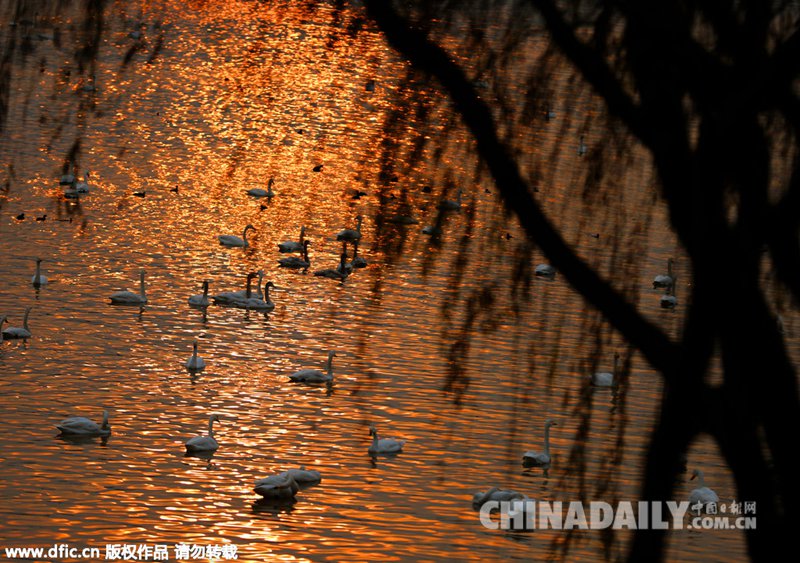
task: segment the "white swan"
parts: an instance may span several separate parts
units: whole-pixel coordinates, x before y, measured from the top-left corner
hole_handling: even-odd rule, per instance
[[[78,193],[89,193],[89,184],[88,184],[90,177],[90,172],[91,171],[87,170],[84,176],[84,180],[75,184],[75,191]]]
[[[110,297],[112,304],[121,304],[142,305],[148,302],[145,293],[145,270],[140,270],[140,292],[137,294],[127,290],[120,291],[113,293]]]
[[[492,501],[512,501],[519,500],[524,501],[529,500],[528,496],[521,493],[511,490],[500,489],[499,487],[493,487],[485,492],[479,492],[474,494],[472,504],[474,509],[477,510],[487,502]]]
[[[213,435],[213,422],[220,422],[219,416],[217,414],[213,414],[209,417],[208,430],[208,435],[194,437],[186,441],[185,445],[187,453],[204,452],[214,451],[218,449],[219,445]]]
[[[293,252],[299,252],[303,251],[304,235],[305,237],[306,228],[305,226],[301,226],[299,241],[287,241],[278,244],[279,251],[282,253]]]
[[[367,451],[371,454],[386,453],[394,453],[401,452],[406,440],[398,440],[387,438],[379,439],[376,427],[375,425],[370,425],[370,435],[373,439],[372,443]]]
[[[291,478],[299,485],[312,485],[321,482],[322,477],[320,472],[315,470],[306,470],[304,465],[297,469],[289,469],[279,474],[279,476],[283,476]]]
[[[673,286],[675,279],[673,272],[673,258],[668,258],[667,274],[662,274],[655,276],[653,283],[653,289],[662,288],[668,288]]]
[[[336,239],[339,241],[348,241],[350,242],[358,240],[361,238],[361,230],[363,218],[360,214],[357,218],[357,226],[355,230],[351,229],[344,229],[338,233],[337,232]]]
[[[463,189],[458,189],[456,200],[446,200],[442,201],[439,205],[439,209],[443,210],[452,211],[460,210],[462,205],[462,197]]]
[[[207,307],[210,303],[208,295],[210,280],[204,280],[202,285],[203,293],[201,294],[193,295],[188,298],[188,304],[193,307]]]
[[[247,192],[248,195],[259,198],[264,197],[271,199],[275,194],[272,189],[274,183],[274,179],[270,177],[268,184],[268,189],[256,188],[249,189]]]
[[[219,244],[229,247],[248,247],[249,243],[247,239],[247,234],[249,230],[255,230],[252,224],[248,224],[243,231],[242,238],[234,235],[218,235]]]
[[[111,431],[108,421],[108,411],[104,409],[103,414],[102,425],[99,425],[85,417],[71,417],[64,420],[56,426],[63,436],[99,436],[104,437],[110,435]]]
[[[705,485],[703,472],[701,470],[695,469],[692,474],[690,480],[697,478],[699,487],[691,491],[689,496],[690,510],[699,512],[698,508],[702,508],[703,511],[707,510],[707,506],[713,503],[715,504],[719,502],[719,497],[714,491]]]
[[[660,297],[660,307],[666,309],[675,309],[677,305],[677,297],[674,295],[675,287],[674,285],[668,287],[665,294]]]
[[[198,343],[196,339],[193,344],[193,352],[191,357],[186,361],[185,365],[186,369],[192,371],[196,372],[201,371],[206,367],[206,363],[202,358],[197,355]]]
[[[542,277],[548,277],[553,278],[556,274],[556,269],[552,265],[548,264],[538,264],[535,269],[535,275]]]
[[[523,455],[522,463],[523,467],[529,468],[530,467],[549,467],[551,460],[549,442],[550,427],[558,425],[552,419],[548,419],[545,424],[545,436],[544,451],[541,453],[531,450],[527,452]]]
[[[312,243],[308,240],[303,241],[303,253],[302,257],[293,256],[281,259],[278,260],[279,266],[287,268],[297,269],[301,268],[306,270],[310,265],[310,260],[308,254],[308,246]]]
[[[340,264],[334,269],[329,269],[319,270],[314,272],[314,276],[324,277],[344,281],[349,273],[347,267],[347,253],[342,253],[340,257]]]
[[[31,333],[28,326],[28,319],[32,307],[28,306],[24,312],[23,327],[9,327],[2,331],[2,336],[7,339],[26,339],[31,337]]]
[[[620,356],[617,352],[614,356],[613,370],[611,373],[607,372],[597,372],[591,375],[591,384],[597,387],[612,387],[617,384],[616,375]]]
[[[328,357],[326,367],[328,373],[315,369],[303,369],[296,372],[289,376],[290,380],[295,382],[314,383],[331,383],[333,380],[333,375],[332,360],[336,353],[332,350],[328,352]]]
[[[43,260],[40,258],[36,258],[36,269],[35,273],[32,278],[32,285],[37,288],[47,284],[48,282],[48,278],[41,274],[41,264]]]
[[[269,287],[275,288],[274,282],[268,281],[264,287],[264,292],[262,298],[254,295],[248,298],[246,297],[240,297],[233,300],[230,304],[232,306],[238,308],[268,312],[274,310],[275,304],[271,299],[269,293]]]
[[[257,273],[248,273],[246,280],[246,290],[225,292],[212,296],[214,303],[220,305],[229,305],[238,299],[249,298],[255,295],[252,291],[252,280],[257,276],[263,277],[263,272]]]
[[[299,486],[292,477],[286,474],[279,474],[256,480],[254,491],[263,497],[272,500],[285,501],[293,499],[299,490]]]

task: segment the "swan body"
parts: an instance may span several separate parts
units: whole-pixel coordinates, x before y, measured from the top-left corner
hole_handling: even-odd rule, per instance
[[[41,274],[41,267],[42,259],[37,257],[36,262],[36,270],[33,276],[31,281],[33,286],[38,288],[48,283],[48,278]]]
[[[255,296],[247,297],[240,297],[233,300],[230,305],[237,308],[262,311],[268,312],[274,310],[276,304],[270,299],[269,292],[269,287],[275,287],[273,282],[269,281],[264,285],[264,292],[262,297]]]
[[[103,417],[102,424],[99,425],[87,418],[83,417],[71,417],[64,420],[57,425],[57,429],[65,436],[110,436],[111,430],[108,421],[108,411],[103,411]]]
[[[209,280],[204,280],[202,285],[203,293],[197,295],[193,295],[188,298],[188,305],[195,307],[207,307],[210,303],[208,295],[209,287]]]
[[[304,247],[304,239],[306,227],[302,225],[300,233],[299,241],[287,241],[278,244],[279,251],[282,253],[295,252],[302,252]]]
[[[545,437],[544,452],[537,452],[533,450],[524,453],[522,461],[522,465],[527,468],[532,467],[549,467],[551,460],[549,442],[550,426],[556,426],[556,422],[550,419],[548,419],[545,424]]]
[[[278,260],[279,266],[282,267],[296,269],[305,269],[311,266],[308,254],[308,246],[311,242],[306,239],[303,243],[303,253],[302,257],[298,257],[294,256],[285,258]]]
[[[461,209],[462,203],[462,191],[460,188],[457,194],[456,200],[445,200],[440,203],[439,209],[449,211],[456,211]]]
[[[254,293],[252,290],[252,281],[257,275],[259,278],[259,285],[264,276],[264,271],[260,271],[257,273],[248,273],[246,283],[246,289],[244,290],[225,292],[215,295],[212,298],[215,304],[222,305],[230,305],[237,300],[261,295],[260,288]]]
[[[708,504],[715,504],[719,502],[719,497],[714,491],[705,485],[703,472],[701,470],[695,469],[690,480],[697,478],[699,487],[691,491],[689,496],[690,508],[694,509],[693,507],[698,504],[702,505],[702,510],[706,510]]]
[[[479,492],[474,494],[473,499],[473,508],[477,510],[487,502],[492,501],[503,502],[501,501],[529,500],[529,497],[521,493],[511,490],[501,489],[497,487],[493,487],[485,492]]]
[[[249,230],[256,230],[250,223],[243,230],[242,238],[234,235],[222,235],[218,236],[219,243],[224,246],[231,247],[248,247],[249,243],[247,239],[247,234]]]
[[[335,351],[329,351],[326,367],[326,372],[315,369],[304,369],[296,372],[289,376],[291,381],[307,383],[329,383],[333,381],[332,359],[335,355]]]
[[[677,298],[674,294],[674,285],[668,287],[666,293],[660,297],[660,307],[666,309],[675,309],[677,305]]]
[[[198,346],[198,342],[196,340],[193,344],[193,352],[191,357],[186,361],[185,366],[187,370],[194,371],[202,371],[206,367],[206,363],[202,358],[197,355]]]
[[[290,500],[294,498],[299,489],[297,482],[285,472],[281,474],[268,477],[256,481],[254,491],[258,494],[267,499],[276,500]]]
[[[372,443],[367,451],[371,454],[388,453],[396,453],[401,452],[406,440],[397,440],[389,438],[379,439],[376,427],[372,424],[370,427],[370,435],[373,439]]]
[[[302,466],[298,469],[290,469],[279,474],[279,476],[284,476],[292,479],[299,485],[307,485],[318,484],[322,478],[320,472],[315,470],[306,470],[304,466]]]
[[[31,337],[31,333],[28,326],[28,319],[32,307],[28,306],[24,314],[23,327],[9,327],[2,331],[2,336],[7,339],[26,339]]]
[[[272,189],[274,183],[274,179],[270,177],[268,184],[268,189],[266,190],[259,188],[253,188],[247,191],[248,195],[259,198],[264,197],[271,199],[275,194]]]
[[[329,269],[319,270],[313,273],[315,276],[344,281],[349,273],[347,267],[347,257],[346,253],[342,253],[340,259],[340,264],[334,269]]]
[[[662,288],[669,288],[673,286],[675,279],[673,272],[673,259],[669,257],[668,261],[668,265],[667,274],[662,274],[655,276],[653,283],[653,289]]]
[[[345,241],[352,242],[361,239],[361,230],[363,218],[360,214],[357,218],[357,226],[355,230],[351,229],[345,229],[337,233],[336,239],[339,241]]]
[[[214,414],[209,417],[208,431],[208,435],[194,437],[185,442],[185,445],[187,453],[202,452],[208,452],[218,450],[219,444],[213,436],[213,422],[220,422],[219,415]]]
[[[139,294],[134,293],[126,290],[113,293],[110,297],[112,304],[119,304],[142,305],[148,302],[145,293],[145,270],[140,270],[140,290]]]
[[[535,269],[535,275],[542,277],[554,277],[556,274],[556,269],[549,264],[538,264]]]
[[[597,372],[591,375],[591,384],[597,387],[611,387],[615,386],[617,382],[615,380],[619,358],[619,354],[615,354],[613,371],[611,373],[607,372]]]
[[[90,177],[90,171],[87,170],[85,173],[83,182],[78,182],[75,186],[75,191],[80,194],[81,193],[89,193],[89,184],[88,184]]]

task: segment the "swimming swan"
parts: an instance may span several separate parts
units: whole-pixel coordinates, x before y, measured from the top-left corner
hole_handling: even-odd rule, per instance
[[[194,437],[186,441],[185,445],[187,453],[202,452],[208,452],[218,450],[219,444],[213,436],[213,422],[220,422],[219,416],[217,414],[213,414],[209,417],[208,430],[208,435]]]
[[[690,492],[689,498],[690,508],[695,512],[699,507],[695,508],[696,505],[700,504],[703,511],[707,510],[708,504],[719,502],[719,497],[714,491],[705,485],[703,472],[701,470],[695,469],[692,474],[690,480],[697,478],[699,487]]]
[[[262,298],[254,295],[248,298],[244,297],[236,298],[229,304],[234,307],[251,310],[255,310],[269,312],[275,309],[275,304],[271,299],[269,293],[269,287],[275,288],[274,282],[268,281],[264,287],[264,292]]]
[[[660,307],[666,309],[675,309],[677,305],[677,298],[674,293],[675,293],[675,287],[676,286],[672,285],[667,288],[665,294],[660,297]]]
[[[187,370],[194,371],[202,371],[206,367],[206,363],[202,358],[197,355],[198,343],[196,339],[193,344],[193,352],[191,357],[186,361],[185,366]]]
[[[304,238],[306,230],[306,226],[302,226],[300,233],[299,241],[287,241],[278,244],[279,251],[282,253],[293,252],[302,252],[303,248]]]
[[[288,501],[294,499],[295,495],[299,491],[299,487],[292,477],[286,474],[279,474],[256,480],[254,491],[266,499],[282,501]]]
[[[401,452],[406,440],[397,440],[389,438],[379,439],[376,427],[375,425],[370,425],[370,435],[373,439],[372,443],[368,450],[369,454],[388,453],[394,453]]]
[[[545,424],[545,437],[544,452],[540,453],[532,450],[527,452],[523,455],[522,465],[527,468],[532,467],[549,467],[551,460],[549,442],[550,427],[557,425],[555,421],[548,419]]]
[[[347,267],[347,254],[343,252],[340,257],[340,263],[338,267],[334,269],[329,269],[319,270],[314,272],[314,276],[324,277],[344,281],[349,273]]]
[[[311,266],[308,254],[308,246],[312,243],[308,240],[303,241],[303,253],[302,257],[295,256],[279,259],[278,262],[280,267],[296,269],[306,269]]]
[[[220,305],[229,305],[237,299],[250,298],[257,294],[252,292],[252,281],[257,275],[261,279],[264,275],[262,271],[258,273],[248,273],[246,280],[246,289],[244,290],[225,292],[212,296],[214,303]]]
[[[84,417],[71,417],[64,420],[57,425],[57,429],[65,436],[99,436],[104,437],[110,435],[111,431],[108,421],[108,411],[104,409],[103,416],[102,425],[98,425],[89,419]]]
[[[249,243],[247,239],[247,234],[249,230],[256,230],[250,223],[244,229],[241,238],[234,235],[222,235],[218,236],[219,243],[224,246],[231,247],[248,247]]]
[[[188,304],[193,307],[207,307],[210,303],[208,295],[210,280],[204,280],[202,285],[203,293],[197,295],[193,295],[188,298]]]
[[[615,380],[620,356],[617,352],[614,357],[613,371],[611,373],[607,372],[597,372],[591,375],[591,384],[597,387],[614,387],[618,382]]]
[[[506,501],[508,502],[518,500],[524,501],[529,499],[527,495],[511,490],[500,489],[499,487],[493,487],[485,492],[474,493],[472,505],[475,510],[479,509],[486,503],[490,501]]]
[[[332,360],[336,353],[332,350],[328,352],[328,357],[326,367],[327,373],[321,371],[316,369],[303,369],[296,372],[289,376],[290,380],[295,382],[314,383],[330,383],[333,381]]]
[[[77,193],[89,193],[89,184],[88,184],[90,177],[90,171],[87,170],[85,173],[83,182],[79,182],[75,184],[74,188]]]
[[[462,189],[459,189],[455,201],[451,200],[445,200],[440,203],[439,209],[449,211],[456,211],[461,209],[462,203]]]
[[[351,229],[345,229],[339,232],[336,237],[337,241],[348,241],[350,242],[358,240],[361,238],[361,230],[363,218],[360,214],[357,218],[357,226],[355,230]]]
[[[31,333],[28,326],[28,319],[32,307],[28,306],[25,311],[23,321],[23,327],[9,327],[2,331],[2,336],[7,339],[26,339],[31,337]]]
[[[673,286],[675,279],[673,272],[673,265],[674,263],[673,258],[669,258],[668,261],[667,274],[662,274],[655,276],[653,283],[653,289],[662,288],[668,288]]]
[[[247,191],[248,195],[259,198],[264,197],[271,199],[275,194],[272,189],[274,183],[274,179],[270,177],[268,184],[268,189],[266,190],[259,188],[253,188]]]
[[[31,281],[33,286],[38,288],[48,283],[48,278],[41,274],[41,264],[43,260],[40,258],[36,258],[36,270],[33,276]]]
[[[148,302],[145,293],[145,271],[143,268],[140,272],[140,293],[137,294],[127,290],[115,292],[110,297],[112,304],[119,304],[142,305]]]
[[[538,264],[535,269],[535,274],[536,276],[553,278],[556,274],[556,269],[552,266],[548,264]]]

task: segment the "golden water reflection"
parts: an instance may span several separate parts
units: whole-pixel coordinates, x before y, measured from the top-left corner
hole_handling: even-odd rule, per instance
[[[525,491],[532,498],[573,500],[592,493],[594,481],[605,480],[616,499],[636,499],[643,448],[655,414],[661,381],[635,356],[624,402],[603,391],[591,395],[586,417],[591,426],[581,470],[571,466],[570,452],[582,420],[576,413],[588,387],[591,317],[563,281],[532,280],[531,299],[522,299],[515,317],[505,296],[493,331],[473,326],[470,354],[458,360],[471,382],[460,406],[442,389],[450,366],[439,337],[462,321],[460,310],[442,312],[442,299],[474,287],[506,285],[520,232],[506,224],[511,243],[486,242],[499,213],[495,196],[478,185],[468,197],[477,213],[446,216],[439,255],[417,225],[377,224],[381,195],[413,191],[414,217],[433,222],[438,194],[380,181],[379,157],[384,121],[404,68],[369,28],[355,36],[332,28],[326,12],[307,12],[293,3],[163,2],[110,4],[94,69],[96,92],[81,90],[87,78],[65,60],[83,16],[76,6],[40,14],[42,29],[63,28],[62,46],[42,39],[28,59],[14,60],[9,113],[0,152],[15,170],[0,222],[0,310],[18,320],[20,308],[33,304],[31,341],[2,344],[0,360],[0,403],[6,416],[0,463],[3,545],[87,544],[236,543],[240,561],[293,560],[487,560],[548,557],[565,538],[555,530],[520,536],[483,529],[470,505],[473,493],[496,485]],[[293,239],[305,224],[311,245],[312,270],[336,266],[341,247],[334,233],[353,224],[360,213],[365,217],[362,252],[371,265],[341,283],[278,268],[277,242]],[[185,303],[208,278],[212,293],[242,289],[245,274],[261,269],[276,286],[271,314],[215,306],[199,312]],[[275,507],[253,493],[253,480],[301,465],[322,471],[323,482],[298,493],[296,504]],[[736,533],[675,534],[673,558],[683,560],[713,553],[743,554],[743,539]],[[76,443],[55,439],[55,423],[72,414],[97,418],[105,408],[111,411],[112,436]],[[78,170],[92,170],[91,191],[77,203],[64,200],[57,182],[65,157],[78,141]],[[554,463],[547,477],[520,468],[521,452],[541,445],[544,420],[560,420],[551,437]],[[711,444],[701,443],[690,456],[717,490],[731,497],[735,486]],[[327,350],[336,350],[333,388],[297,386],[287,376],[301,367],[323,367]],[[222,447],[208,459],[184,456],[183,441],[204,431],[209,413],[221,415],[214,432]],[[370,459],[368,424],[377,424],[382,434],[408,440],[404,453]],[[138,269],[147,270],[146,307],[110,307],[107,296],[121,288],[136,289]],[[469,276],[454,281],[451,266],[463,237],[477,240]],[[586,560],[602,556],[601,535],[589,532],[571,551]],[[239,234],[247,223],[255,226],[250,248],[221,248],[218,234]],[[192,376],[182,368],[195,337],[208,368]],[[37,292],[28,283],[37,255],[52,282]],[[263,187],[274,177],[276,197],[270,202],[245,195],[251,187]],[[613,263],[605,242],[587,248],[600,264]],[[656,270],[670,250],[656,244],[648,260]],[[46,221],[8,219],[20,212],[49,215]],[[647,314],[676,325],[655,306]],[[553,208],[564,205],[565,193],[551,195]],[[2,39],[15,31],[3,22]],[[620,452],[618,429],[626,428]],[[369,194],[354,200],[354,189]]]

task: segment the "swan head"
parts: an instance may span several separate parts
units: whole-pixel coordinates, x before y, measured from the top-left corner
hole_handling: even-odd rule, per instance
[[[36,260],[37,265],[41,263],[43,261],[42,259],[37,257]]]
[[[304,239],[303,246],[304,250],[307,250],[307,248],[311,243],[311,241],[306,239],[305,241]]]
[[[374,424],[370,424],[369,427],[369,433],[370,437],[378,435],[377,434],[377,429],[375,425]]]
[[[218,414],[212,414],[210,417],[210,422],[220,422],[220,418]]]
[[[268,188],[271,188],[274,184],[274,178],[272,177],[270,177],[268,183]]]
[[[547,419],[546,423],[545,424],[545,428],[549,428],[553,426],[557,426],[557,422],[552,419]]]
[[[251,230],[255,231],[255,227],[251,224],[247,224],[244,230],[244,232]]]
[[[690,481],[696,479],[694,478],[698,478],[702,482],[704,477],[703,471],[698,469],[694,469],[690,478]]]
[[[335,357],[336,355],[335,351],[332,350],[328,352],[328,357],[329,359]]]

